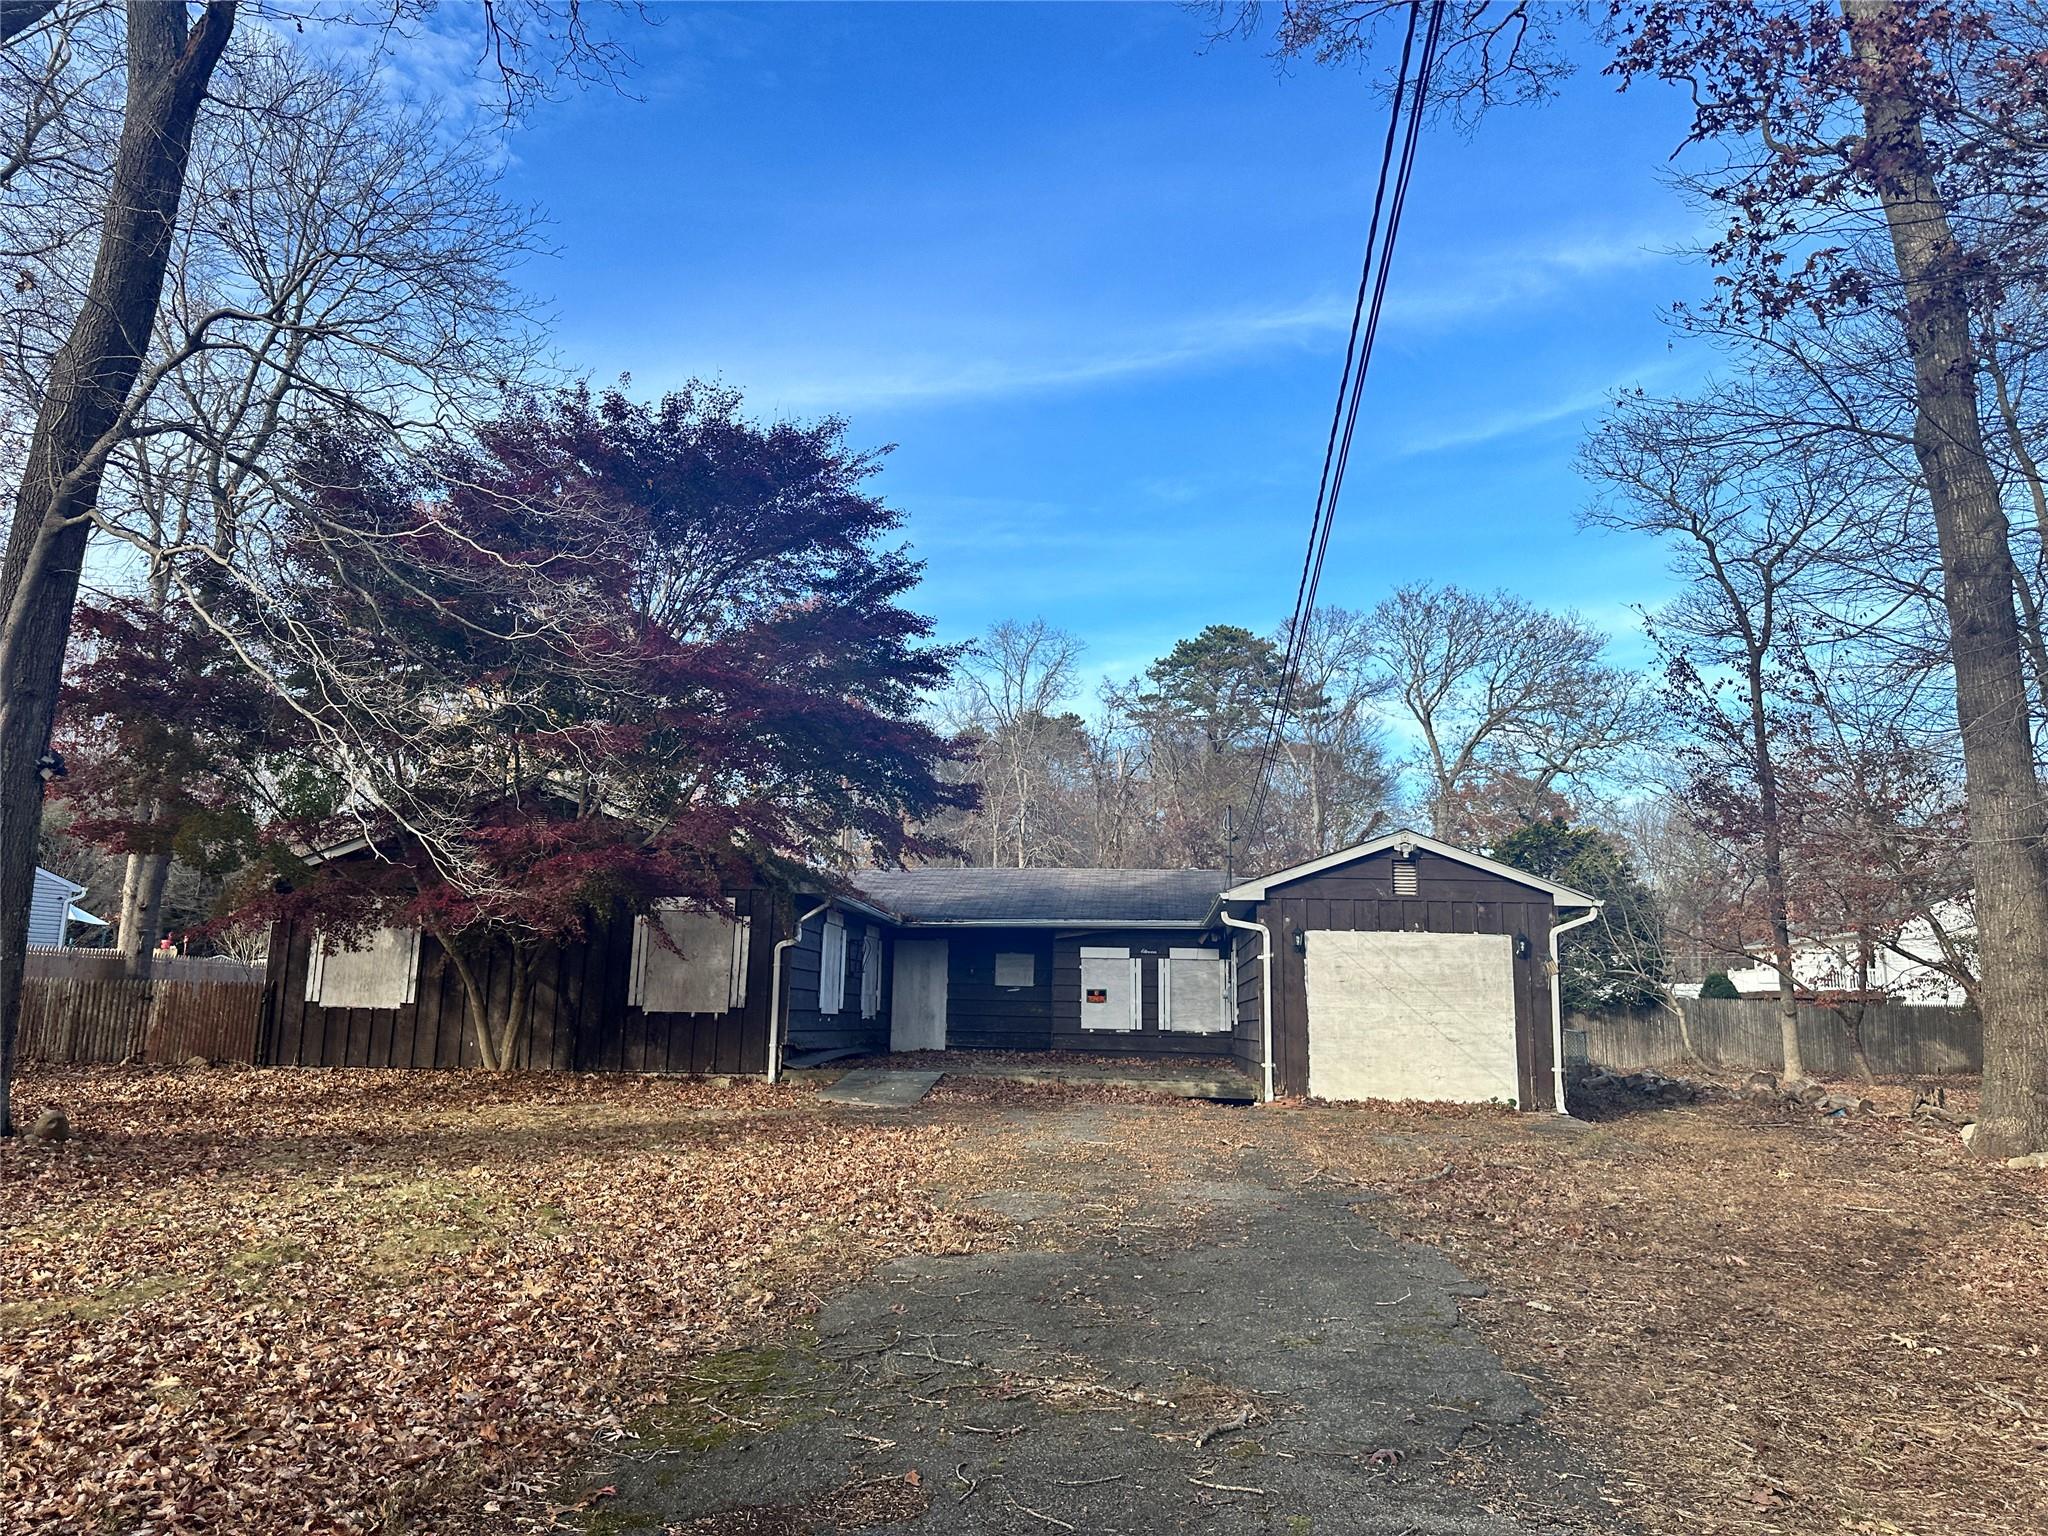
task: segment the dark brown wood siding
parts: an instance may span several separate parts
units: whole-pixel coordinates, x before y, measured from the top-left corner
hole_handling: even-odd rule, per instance
[[[1253,915],[1272,931],[1276,1091],[1287,1096],[1307,1093],[1309,1038],[1304,956],[1296,951],[1295,934],[1320,930],[1506,934],[1526,939],[1526,954],[1514,959],[1517,1052],[1522,1108],[1555,1109],[1547,945],[1556,910],[1548,893],[1422,849],[1416,853],[1417,895],[1397,898],[1392,889],[1393,854],[1389,851],[1272,888]]]
[[[1237,1007],[1235,1028],[1231,1043],[1231,1053],[1241,1066],[1255,1075],[1262,1075],[1264,1060],[1263,1015],[1261,1000],[1263,993],[1264,969],[1261,964],[1262,942],[1259,933],[1226,929],[1235,943],[1233,951]]]
[[[773,946],[788,922],[786,900],[768,890],[736,893],[735,908],[752,919],[745,1005],[718,1015],[651,1013],[627,1005],[633,937],[633,918],[623,913],[592,923],[588,940],[545,950],[534,975],[528,1027],[510,1065],[520,1070],[750,1074],[766,1071]],[[304,998],[312,935],[307,926],[281,923],[273,931],[259,1039],[259,1061],[279,1065],[452,1069],[481,1066],[458,974],[431,935],[421,935],[415,1002],[396,1009],[327,1009]],[[494,1028],[502,1023],[510,998],[509,954],[496,950],[474,959]]]
[[[958,1049],[1046,1050],[1053,1046],[1053,939],[1049,930],[999,929],[910,930],[909,937],[944,937],[948,940],[947,1046]],[[998,953],[1027,953],[1033,957],[1033,984],[1028,987],[998,987],[995,982],[995,961]]]

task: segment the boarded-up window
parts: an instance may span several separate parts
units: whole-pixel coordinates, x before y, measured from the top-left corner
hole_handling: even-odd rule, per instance
[[[718,913],[665,908],[636,920],[627,1004],[651,1013],[721,1014],[745,1004],[751,921]],[[663,943],[652,929],[657,922],[674,947]]]
[[[838,1014],[844,1006],[847,957],[846,937],[843,920],[838,912],[828,912],[825,917],[821,940],[821,948],[818,1009],[821,1014]]]
[[[875,1019],[881,1012],[883,952],[880,929],[871,927],[866,930],[863,942],[862,955],[861,1015],[863,1019]]]
[[[310,948],[305,1000],[327,1008],[399,1008],[415,1002],[418,965],[419,931],[386,927],[372,931],[364,945],[356,949],[328,948],[329,940],[316,932]]]
[[[1196,1033],[1219,1033],[1232,1027],[1226,1007],[1223,960],[1218,952],[1200,948],[1172,948],[1168,957],[1160,960],[1160,1029]]]
[[[1419,893],[1419,884],[1416,863],[1411,859],[1395,858],[1392,867],[1392,883],[1394,895],[1398,897],[1416,897]]]
[[[995,975],[994,982],[995,986],[1027,988],[1035,985],[1035,958],[1032,953],[998,953],[995,957]]]
[[[1083,947],[1080,951],[1082,996],[1081,1019],[1082,1029],[1129,1032],[1141,1029],[1141,960],[1133,958],[1128,948],[1101,948]]]

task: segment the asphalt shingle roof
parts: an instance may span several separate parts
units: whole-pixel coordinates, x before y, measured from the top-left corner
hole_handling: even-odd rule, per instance
[[[1198,925],[1204,922],[1226,882],[1222,872],[1210,870],[1025,869],[981,867],[854,871],[850,881],[867,899],[914,922],[996,922],[1100,924],[1176,922]]]

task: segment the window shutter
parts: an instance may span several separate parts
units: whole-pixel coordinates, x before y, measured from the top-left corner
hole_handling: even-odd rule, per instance
[[[1128,948],[1102,948],[1084,947],[1080,950],[1082,991],[1081,1024],[1084,1030],[1130,1032],[1140,1030],[1142,1023],[1142,959],[1133,957]]]
[[[825,915],[821,937],[818,1009],[821,1014],[837,1014],[844,1006],[846,962],[847,958],[844,923],[837,911]]]
[[[1220,953],[1205,948],[1174,948],[1160,963],[1160,1028],[1164,1031],[1200,1033],[1221,1033],[1231,1028],[1225,986],[1225,970]]]
[[[716,1015],[745,1004],[751,920],[669,907],[635,919],[627,1004],[647,1012]],[[675,947],[663,943],[653,930],[657,923]]]
[[[883,948],[879,929],[870,926],[865,932],[862,954],[862,1001],[861,1014],[863,1019],[873,1019],[880,1014],[882,989]]]

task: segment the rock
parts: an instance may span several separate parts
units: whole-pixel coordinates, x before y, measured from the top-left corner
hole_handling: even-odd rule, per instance
[[[187,1058],[183,1065],[190,1070],[205,1070],[211,1068],[211,1063],[208,1058],[196,1054]]]
[[[1978,1128],[1976,1121],[1964,1124],[1960,1129],[1959,1136],[1966,1150],[1972,1148],[1976,1139]]]
[[[2013,1157],[2006,1159],[2006,1167],[2018,1169],[2041,1169],[2048,1168],[2048,1150]]]
[[[1779,1092],[1779,1083],[1775,1074],[1767,1071],[1758,1071],[1750,1074],[1744,1081],[1741,1091],[1743,1097],[1749,1099],[1764,1099],[1775,1098]]]
[[[43,1142],[58,1143],[69,1139],[71,1132],[68,1117],[59,1109],[50,1109],[41,1113],[26,1132],[28,1139]]]
[[[1813,1083],[1803,1083],[1797,1086],[1795,1096],[1798,1102],[1808,1105],[1814,1105],[1831,1096],[1825,1088]]]

